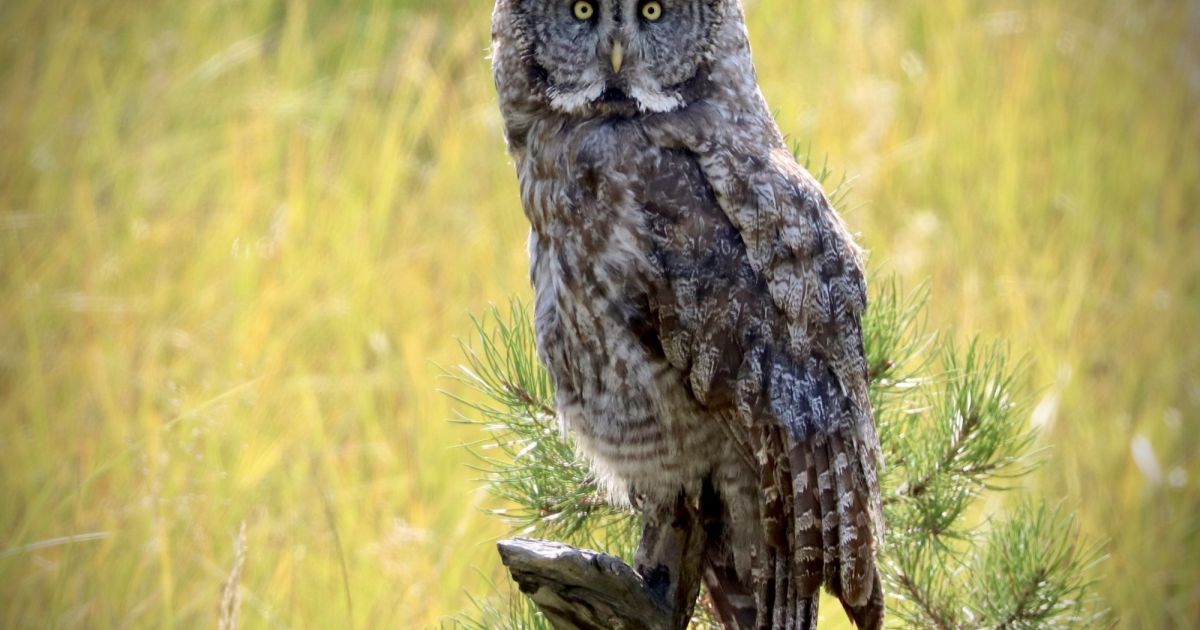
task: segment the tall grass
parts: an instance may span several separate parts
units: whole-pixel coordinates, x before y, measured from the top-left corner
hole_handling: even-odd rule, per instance
[[[213,626],[237,555],[243,626],[429,626],[464,608],[499,575],[490,541],[504,532],[476,509],[483,503],[458,443],[475,437],[454,424],[435,367],[459,361],[455,337],[471,333],[469,315],[512,294],[527,295],[523,218],[502,140],[486,56],[490,3],[480,0],[339,3],[260,0],[144,3],[0,2],[0,455],[0,626]],[[1033,415],[1050,460],[1040,484],[1078,510],[1086,535],[1109,540],[1104,593],[1127,627],[1186,627],[1200,616],[1200,459],[1200,348],[1194,328],[1200,317],[1200,8],[1166,0],[937,2],[747,0],[762,87],[786,132],[858,178],[848,217],[878,266],[931,282],[934,324],[1006,339],[1033,359],[1040,401]]]

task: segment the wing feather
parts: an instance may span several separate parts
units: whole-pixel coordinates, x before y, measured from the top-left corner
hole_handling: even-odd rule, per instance
[[[728,427],[736,442],[753,453],[762,491],[760,514],[772,556],[760,570],[772,586],[755,588],[760,604],[772,599],[783,611],[762,621],[779,622],[802,614],[779,589],[786,583],[788,591],[811,596],[822,581],[849,607],[860,607],[876,598],[875,546],[882,534],[877,475],[879,451],[867,390],[867,371],[861,321],[867,300],[860,252],[815,181],[786,151],[689,145],[685,141],[658,153],[644,166],[646,187],[637,195],[645,204],[654,239],[654,261],[661,271],[654,309],[671,364],[686,372],[695,398],[709,408],[734,408]]]

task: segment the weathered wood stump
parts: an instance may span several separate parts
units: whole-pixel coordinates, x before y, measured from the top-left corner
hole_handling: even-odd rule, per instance
[[[683,630],[690,620],[700,585],[706,535],[699,509],[681,497],[674,506],[644,515],[643,535],[635,558],[636,570],[618,558],[599,552],[575,548],[561,543],[522,538],[500,541],[498,548],[503,562],[522,591],[528,595],[558,630],[596,630],[619,629]]]

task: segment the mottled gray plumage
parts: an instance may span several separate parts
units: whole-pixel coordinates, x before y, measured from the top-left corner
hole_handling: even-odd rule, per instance
[[[578,0],[497,0],[493,27],[494,69],[510,152],[515,160],[524,208],[532,226],[530,245],[539,351],[556,384],[558,412],[612,495],[660,504],[713,487],[724,505],[721,530],[707,550],[705,582],[727,627],[815,628],[817,592],[822,583],[837,596],[860,627],[878,628],[882,622],[882,593],[875,565],[876,542],[882,535],[877,476],[879,450],[868,394],[861,325],[866,293],[860,252],[813,178],[794,161],[758,90],[740,3],[736,0],[584,0],[591,10],[580,9]]]

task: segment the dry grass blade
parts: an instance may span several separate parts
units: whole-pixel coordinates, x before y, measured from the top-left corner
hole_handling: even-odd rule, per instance
[[[235,541],[235,547],[234,561],[231,571],[223,586],[220,606],[219,625],[219,630],[236,630],[239,624],[241,604],[241,593],[240,582],[244,571],[247,555],[246,530],[246,522],[242,520]]]

